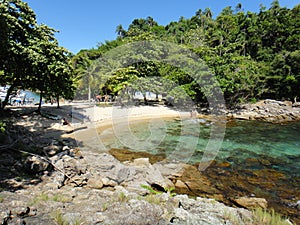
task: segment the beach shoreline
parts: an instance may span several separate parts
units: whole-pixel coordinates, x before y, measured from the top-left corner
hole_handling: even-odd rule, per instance
[[[46,190],[50,185],[54,194],[61,190],[63,194],[67,194],[76,180],[75,186],[84,186],[73,190],[80,190],[85,194],[90,192],[92,184],[92,190],[99,190],[103,191],[112,190],[112,194],[116,193],[117,189],[126,187],[126,191],[135,193],[136,189],[131,189],[127,187],[139,187],[137,191],[143,191],[139,183],[145,182],[145,177],[134,177],[142,167],[147,175],[155,168],[157,169],[151,173],[154,177],[148,178],[146,185],[158,184],[162,187],[167,184],[175,188],[176,193],[211,198],[231,206],[236,206],[232,201],[238,197],[236,196],[229,200],[220,191],[220,186],[216,187],[211,179],[215,177],[219,178],[220,171],[225,174],[224,178],[226,181],[231,173],[230,169],[232,164],[213,161],[211,169],[200,173],[195,165],[182,164],[164,161],[163,155],[158,159],[149,155],[132,153],[126,149],[114,151],[127,157],[123,163],[116,155],[109,151],[109,147],[102,145],[106,137],[114,138],[113,132],[117,131],[119,122],[124,124],[149,122],[153,119],[158,120],[172,119],[179,120],[205,120],[217,122],[222,119],[212,115],[199,114],[192,118],[190,112],[181,112],[165,106],[142,106],[124,107],[116,106],[102,107],[85,104],[63,104],[59,110],[55,105],[43,105],[41,115],[35,112],[36,107],[11,107],[18,116],[11,118],[14,125],[23,129],[17,137],[25,143],[34,143],[34,148],[42,149],[46,155],[50,155],[51,162],[55,163],[56,167],[65,169],[71,179],[63,180],[63,187],[58,189],[56,187],[61,175],[59,171],[44,174],[40,180],[37,187],[18,182],[13,173],[5,184],[10,188],[16,188],[23,185],[25,196],[27,192],[33,190],[37,196],[43,194],[40,189]],[[28,156],[25,162],[29,162],[33,165],[39,165],[40,170],[44,172],[43,165],[46,163],[36,157]],[[266,171],[273,176],[273,170],[266,170],[262,170],[259,179],[262,179]],[[158,174],[167,179],[162,183],[156,180]],[[241,180],[232,181],[243,184],[243,177],[234,175],[240,171],[232,174]],[[69,121],[71,125],[63,125],[63,117]],[[298,204],[296,200],[288,202],[294,205]],[[289,207],[288,210],[294,210],[291,215],[298,209]],[[260,195],[259,201],[267,202]],[[280,179],[284,179],[279,173],[275,173]],[[248,196],[244,193],[240,193],[239,197]],[[224,116],[224,123],[229,118]],[[29,202],[24,198],[21,202]],[[268,202],[272,207],[272,199]],[[92,203],[87,199],[86,204]],[[68,211],[74,210],[68,207]],[[231,185],[224,185],[225,188]],[[82,169],[83,164],[86,168]],[[184,170],[179,171],[180,167]]]

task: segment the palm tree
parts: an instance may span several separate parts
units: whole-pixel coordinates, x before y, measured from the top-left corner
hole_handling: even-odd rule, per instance
[[[200,9],[196,11],[196,16],[199,18],[201,18],[203,11],[202,13],[202,9]]]
[[[151,27],[158,25],[157,24],[152,17],[148,16],[146,19],[147,24]]]
[[[211,8],[206,8],[204,11],[204,15],[208,18],[212,18],[212,13],[210,9]]]
[[[124,30],[122,25],[120,24],[116,27],[116,31],[115,32],[117,33],[118,37],[122,38],[125,37],[126,33],[126,31]]]

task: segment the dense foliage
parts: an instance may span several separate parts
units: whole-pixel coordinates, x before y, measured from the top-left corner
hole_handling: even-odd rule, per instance
[[[1,104],[2,109],[7,105],[9,96],[15,89],[29,89],[33,91],[37,91],[41,93],[41,97],[54,97],[58,99],[60,96],[68,98],[72,98],[75,90],[73,74],[73,70],[70,64],[70,53],[64,48],[59,46],[57,41],[54,36],[55,30],[45,25],[37,25],[36,16],[28,4],[19,0],[0,0],[0,85],[10,85],[6,99]]]
[[[167,78],[178,84],[194,100],[198,102],[205,102],[205,96],[193,80],[184,72],[165,63],[134,63],[127,68],[120,68],[112,73],[111,78],[105,83],[97,82],[104,75],[100,73],[95,76],[85,76],[87,70],[97,59],[116,47],[139,41],[155,40],[171,42],[187,48],[204,60],[216,76],[228,104],[234,104],[247,101],[255,101],[262,98],[269,98],[294,100],[300,96],[299,82],[300,78],[300,5],[296,5],[293,9],[281,7],[278,1],[274,0],[268,10],[262,5],[259,12],[245,12],[240,3],[233,9],[229,7],[224,8],[220,14],[214,18],[210,9],[198,10],[192,18],[187,19],[182,17],[177,22],[171,22],[166,26],[161,26],[150,17],[143,19],[134,19],[126,31],[121,24],[116,27],[117,39],[100,44],[96,49],[83,50],[73,57],[73,63],[76,69],[76,74],[83,78],[81,82],[81,95],[92,86],[95,93],[89,94],[109,93],[116,96],[133,80],[155,75]],[[89,87],[84,85],[88,83]]]

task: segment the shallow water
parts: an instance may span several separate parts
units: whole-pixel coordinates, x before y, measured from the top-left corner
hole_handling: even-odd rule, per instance
[[[230,199],[240,196],[253,196],[266,198],[270,207],[300,223],[299,212],[294,205],[300,198],[300,122],[294,122],[286,124],[275,124],[253,121],[231,121],[226,124],[225,134],[222,130],[224,125],[217,124],[201,119],[188,119],[184,120],[155,120],[144,122],[127,123],[115,125],[112,129],[108,129],[101,133],[100,138],[106,148],[127,149],[136,152],[147,152],[153,154],[164,155],[167,159],[197,164],[203,161],[212,161],[211,165],[201,174],[210,180],[217,190],[221,192],[225,203],[230,204],[226,199]],[[201,196],[201,192],[196,194]]]
[[[209,153],[207,146],[211,135],[218,133],[218,125],[214,125],[214,131],[211,130],[213,126],[210,122],[203,119],[189,119],[185,120],[155,120],[142,123],[138,122],[127,124],[122,124],[112,130],[107,130],[108,136],[117,138],[108,138],[104,139],[104,143],[107,148],[113,148],[128,149],[134,151],[146,151],[153,154],[163,154],[167,157],[179,152],[185,156],[176,160],[187,161],[193,164],[201,162],[204,152]],[[245,160],[249,158],[267,158],[278,163],[273,167],[289,173],[300,176],[300,165],[299,161],[300,157],[300,123],[296,122],[281,125],[254,121],[235,121],[227,123],[224,138],[220,140],[221,148],[218,150],[215,158],[210,158],[220,161],[227,161],[233,164],[240,164]],[[222,137],[222,131],[219,135]]]

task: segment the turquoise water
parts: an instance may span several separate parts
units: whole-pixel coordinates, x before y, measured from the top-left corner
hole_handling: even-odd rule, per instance
[[[221,144],[220,149],[214,149],[209,159],[213,160],[230,162],[233,166],[248,166],[243,163],[246,159],[255,158],[268,160],[272,163],[272,168],[296,175],[300,176],[300,122],[295,122],[282,125],[253,121],[235,121],[227,124],[224,137],[225,138],[215,141]],[[192,164],[199,163],[203,158],[204,154],[208,155],[211,153],[208,147],[209,140],[212,134],[217,133],[218,138],[223,136],[221,131],[218,135],[218,130],[222,131],[221,127],[218,129],[218,125],[214,125],[210,122],[202,119],[195,120],[189,119],[187,120],[173,120],[155,121],[143,123],[138,123],[124,124],[114,128],[116,138],[112,139],[106,139],[104,144],[109,148],[113,148],[128,149],[134,151],[144,151],[154,154],[163,154],[168,158],[191,163]]]
[[[114,126],[113,130],[106,130],[100,135],[100,139],[107,148],[127,149],[137,152],[143,151],[148,153],[164,155],[168,159],[197,165],[203,161],[214,160],[201,171],[201,175],[211,180],[211,185],[221,192],[224,197],[221,201],[227,204],[232,204],[226,199],[233,199],[239,196],[254,196],[266,199],[269,207],[299,223],[299,210],[295,208],[295,203],[300,200],[300,122],[293,122],[281,125],[254,121],[231,121],[227,123],[224,136],[222,132],[223,126],[204,120],[169,120],[146,122],[126,123]],[[197,195],[203,195],[195,188]]]
[[[22,93],[26,93],[26,100],[29,100],[30,98],[33,99],[33,104],[38,103],[40,99],[40,95],[34,92],[27,90],[23,91],[20,92]]]

